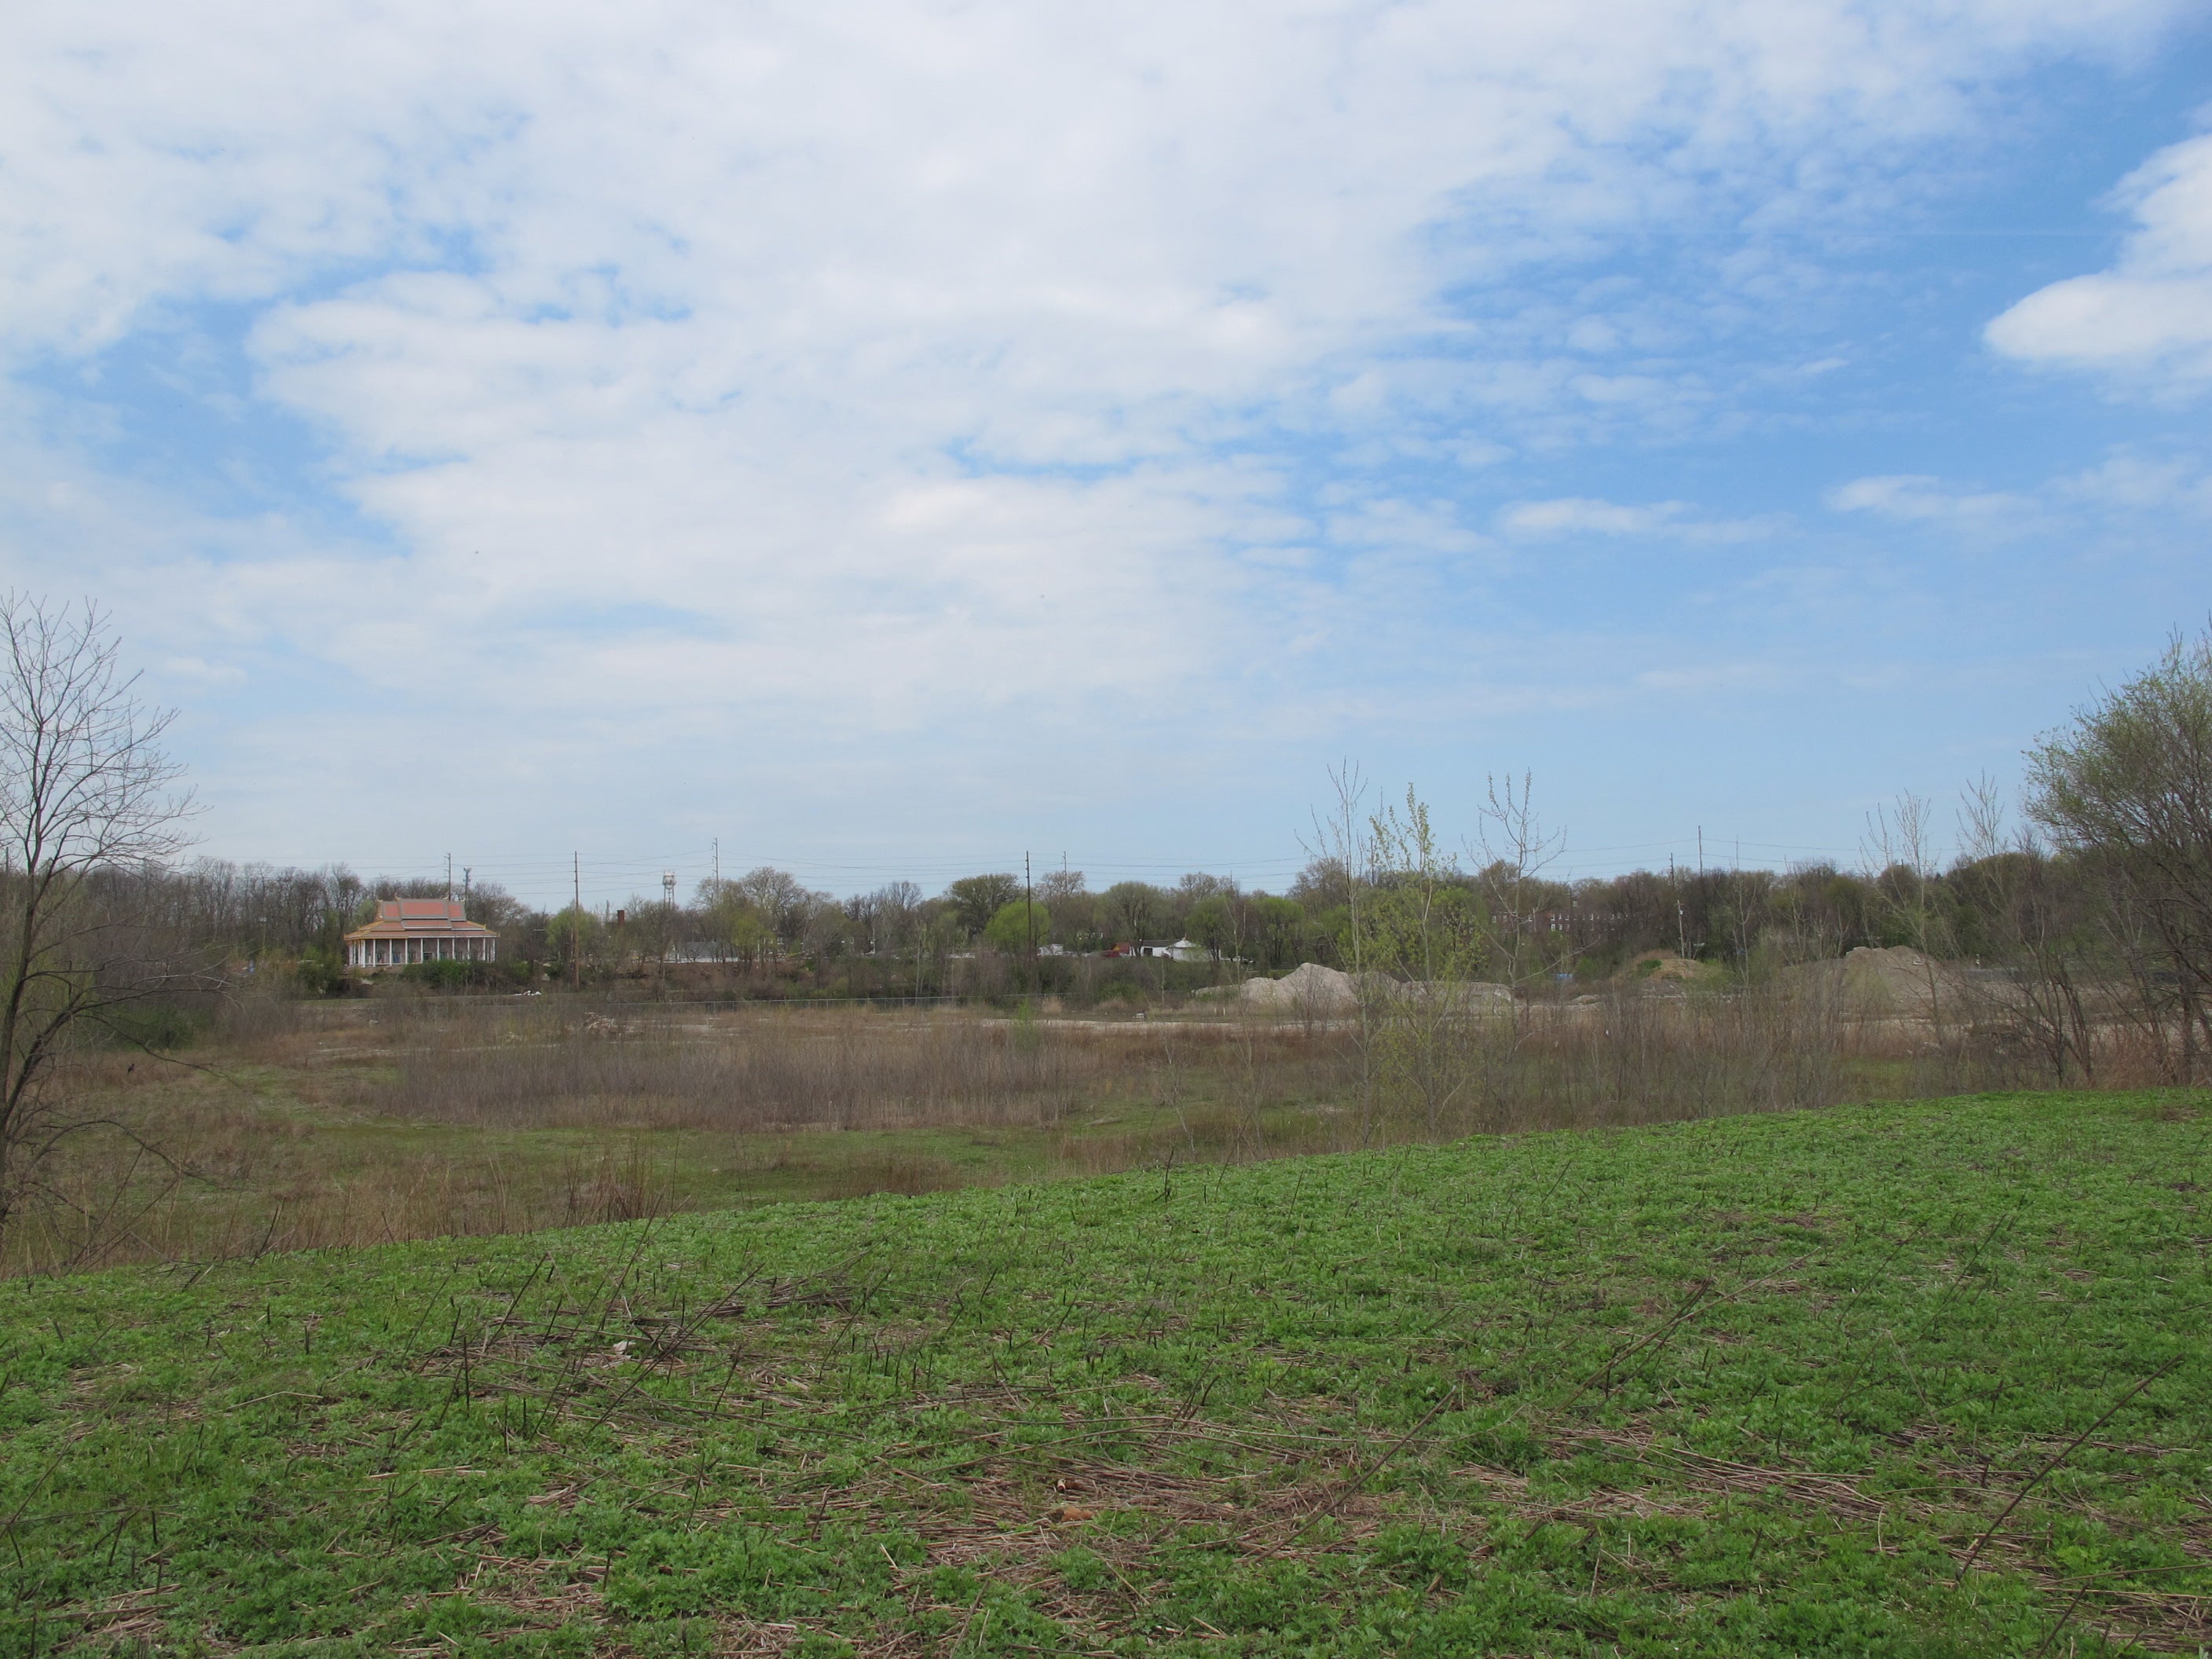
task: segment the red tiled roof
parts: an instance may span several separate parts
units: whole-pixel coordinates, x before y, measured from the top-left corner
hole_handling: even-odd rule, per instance
[[[401,922],[380,920],[345,934],[346,939],[379,938],[495,935],[493,930],[471,921],[436,921]]]
[[[454,936],[496,936],[493,930],[465,919],[463,902],[458,900],[403,898],[381,900],[376,920],[344,935],[347,941],[390,938]]]
[[[398,898],[384,900],[380,902],[379,920],[416,921],[431,919],[460,921],[465,918],[462,901],[445,898]]]

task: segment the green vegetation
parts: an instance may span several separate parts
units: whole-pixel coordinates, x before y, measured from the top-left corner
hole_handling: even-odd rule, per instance
[[[1452,1145],[607,1227],[0,1285],[0,1649],[531,1653],[2064,1654],[2202,1644],[2212,1590],[2212,1345],[2206,1334],[2212,1108],[2175,1094],[1982,1097]]]
[[[986,943],[1008,954],[1027,953],[1036,945],[1049,943],[1052,937],[1052,919],[1042,903],[1017,899],[1003,906],[994,915],[981,936]]]

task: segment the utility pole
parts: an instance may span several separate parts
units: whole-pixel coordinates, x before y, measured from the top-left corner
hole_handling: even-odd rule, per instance
[[[465,909],[471,893],[472,866],[463,866],[463,898]]]
[[[719,857],[719,838],[717,837],[711,842],[713,862],[713,876],[718,895],[720,883]]]
[[[1025,923],[1034,991],[1036,988],[1037,974],[1033,892],[1031,880],[1030,854],[1025,850],[1024,885]]]
[[[446,891],[445,896],[449,904],[453,896],[453,855],[449,853],[445,855],[445,881]]]
[[[583,917],[580,902],[580,852],[572,852],[573,899],[571,938],[572,972],[572,988],[580,990],[580,926]]]

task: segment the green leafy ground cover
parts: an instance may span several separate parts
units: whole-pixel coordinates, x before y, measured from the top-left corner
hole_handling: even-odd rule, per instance
[[[2212,1642],[2212,1223],[2204,1213],[2212,1109],[2185,1097],[2039,1095],[1872,1107],[945,1194],[0,1285],[0,1650],[465,1653],[2083,1654]]]

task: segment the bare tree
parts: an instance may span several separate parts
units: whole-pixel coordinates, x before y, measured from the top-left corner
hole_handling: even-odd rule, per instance
[[[2096,1080],[2095,1018],[2084,981],[2097,909],[2077,872],[2061,866],[2026,826],[2008,836],[2005,802],[1995,780],[1984,775],[1966,788],[1960,811],[1961,861],[1952,876],[1969,898],[2000,988],[1994,996],[1981,996],[1984,1018],[2034,1056],[2058,1085],[2075,1076],[2091,1085]]]
[[[1937,957],[1952,954],[1955,942],[1938,884],[1934,843],[1934,820],[1931,803],[1907,790],[1900,792],[1893,807],[1877,809],[1868,817],[1867,861],[1875,875],[1871,893],[1885,921],[1885,931],[1907,943],[1918,955],[1926,991],[1928,1012],[1939,1048],[1947,1042],[1947,1027]]]
[[[794,876],[771,866],[759,866],[733,883],[736,892],[756,909],[775,938],[786,945],[795,944],[805,926],[811,896]]]
[[[1478,1032],[1470,1018],[1469,986],[1488,951],[1479,901],[1432,825],[1430,810],[1409,782],[1402,810],[1389,802],[1370,818],[1368,839],[1373,870],[1362,920],[1364,938],[1359,949],[1368,971],[1359,985],[1362,1004],[1374,1006],[1383,1079],[1395,1091],[1418,1105],[1427,1133],[1437,1133],[1473,1077],[1470,1060]]]
[[[1122,939],[1133,943],[1158,936],[1167,918],[1170,896],[1157,886],[1137,879],[1115,884],[1098,897],[1097,911]]]
[[[900,880],[883,884],[869,898],[876,935],[875,950],[895,954],[910,947],[918,931],[923,896],[921,888],[912,881]]]
[[[1022,894],[1021,880],[1010,872],[993,872],[957,879],[949,885],[943,897],[952,906],[965,939],[971,940],[981,933],[995,914]]]
[[[2200,1048],[2212,1038],[2212,629],[2191,642],[2176,635],[2157,664],[2077,714],[2070,728],[2045,737],[2029,754],[2027,815],[2050,832],[2059,849],[2080,856],[2103,876],[2113,896],[2124,957],[2142,966],[2141,981],[2161,1021],[2178,1023],[2180,1042],[2177,1081],[2195,1081]]]
[[[1365,905],[1380,855],[1375,843],[1369,784],[1361,770],[1348,758],[1328,772],[1334,799],[1326,816],[1317,808],[1313,813],[1313,840],[1305,846],[1315,888],[1333,896],[1340,887],[1347,917],[1338,948],[1357,989],[1355,1046],[1358,1060],[1358,1121],[1361,1145],[1365,1146],[1379,1127],[1377,1115],[1381,1061],[1377,1039],[1379,1022],[1366,943],[1369,930]],[[1314,1022],[1310,1006],[1305,1012],[1310,1031]]]
[[[1534,911],[1546,870],[1565,848],[1565,831],[1547,830],[1533,806],[1533,772],[1524,771],[1517,785],[1511,775],[1489,777],[1476,840],[1470,849],[1481,861],[1481,884],[1492,908],[1496,952],[1507,982],[1520,985],[1540,974],[1555,971],[1574,946],[1570,935],[1549,947],[1539,933]]]
[[[11,593],[0,598],[8,655],[0,664],[0,1231],[4,1231],[52,1152],[82,1123],[57,1083],[58,1066],[88,1032],[110,1022],[119,1005],[173,987],[177,976],[160,964],[133,903],[139,872],[182,851],[191,798],[179,787],[182,770],[161,748],[174,712],[149,708],[138,699],[137,678],[119,667],[118,641],[106,617],[91,605],[65,609]]]

